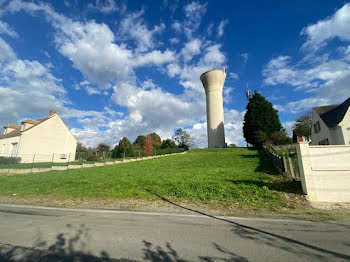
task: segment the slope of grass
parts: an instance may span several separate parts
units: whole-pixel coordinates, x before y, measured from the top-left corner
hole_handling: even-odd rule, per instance
[[[185,154],[119,165],[94,168],[62,171],[53,171],[46,173],[42,173],[0,177],[0,195],[7,196],[16,195],[22,197],[28,196],[87,199],[135,199],[158,200],[160,196],[172,199],[206,203],[213,201],[223,204],[261,209],[276,209],[289,206],[291,203],[287,201],[282,192],[295,192],[299,190],[298,184],[279,175],[273,168],[269,160],[257,151],[242,149],[203,149],[201,150],[192,150]]]

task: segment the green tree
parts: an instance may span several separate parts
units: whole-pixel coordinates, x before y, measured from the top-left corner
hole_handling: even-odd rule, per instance
[[[313,113],[309,112],[305,114],[296,119],[296,120],[293,126],[293,130],[295,134],[295,135],[300,136],[307,137],[305,138],[310,139],[311,135],[312,119],[312,114]]]
[[[171,139],[166,139],[162,141],[162,145],[161,147],[162,149],[175,148],[177,147],[175,141]]]
[[[174,140],[176,141],[177,145],[179,148],[183,148],[188,149],[192,144],[192,140],[189,134],[184,130],[180,128],[178,129],[177,129],[174,136]]]
[[[244,137],[247,143],[259,148],[262,147],[264,140],[271,138],[272,133],[280,131],[282,128],[278,115],[278,110],[274,109],[271,103],[265,99],[262,95],[257,92],[254,92],[253,96],[250,98],[246,108],[246,113],[244,117],[243,132]]]
[[[161,139],[159,135],[155,133],[151,133],[150,135],[152,142],[152,144],[153,148],[157,149],[161,148],[162,144],[162,143]]]
[[[110,150],[110,145],[103,143],[99,143],[101,144],[98,144],[97,150],[100,152],[109,152]]]
[[[144,135],[139,135],[135,140],[132,145],[135,151],[136,150],[142,150],[144,145],[145,137]]]
[[[133,153],[133,149],[131,144],[128,138],[124,137],[120,140],[120,141],[118,145],[116,145],[113,151],[113,153],[112,157],[115,158],[123,157],[124,155],[127,156],[131,156]]]
[[[76,152],[87,152],[89,150],[83,143],[79,142],[77,143]]]
[[[270,137],[274,145],[281,145],[290,144],[292,143],[292,139],[289,137],[288,136],[285,129],[283,128],[279,131],[275,132],[271,134],[271,137]]]
[[[143,149],[144,149],[144,153],[148,156],[152,154],[153,149],[152,140],[150,135],[147,135],[145,139]]]

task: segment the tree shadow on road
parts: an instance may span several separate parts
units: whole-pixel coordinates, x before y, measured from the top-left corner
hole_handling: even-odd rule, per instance
[[[145,249],[143,249],[144,255],[144,261],[163,262],[188,262],[191,260],[186,260],[180,257],[177,251],[173,248],[169,242],[167,242],[164,248],[160,246],[153,246],[152,243],[144,240]],[[222,254],[222,256],[216,255],[218,256],[199,256],[197,261],[208,262],[220,261],[241,262],[249,262],[246,258],[238,255],[228,250],[221,246],[216,243],[213,243],[214,248]]]
[[[145,190],[161,199],[166,202],[183,209],[226,223],[232,225],[232,232],[241,237],[245,239],[254,241],[256,243],[274,247],[280,250],[286,251],[294,254],[297,256],[303,255],[309,258],[320,260],[329,261],[333,259],[339,259],[350,260],[350,255],[330,250],[303,242],[283,235],[271,232],[255,227],[249,226],[230,220],[221,217],[217,217],[198,210],[186,207],[173,202],[166,198],[158,194],[147,189]]]
[[[77,228],[69,224],[66,225],[70,232],[57,234],[54,243],[50,244],[46,241],[38,239],[33,247],[14,246],[10,244],[6,244],[0,243],[0,262],[15,262],[19,261],[24,262],[110,262],[137,262],[137,261],[124,258],[111,258],[106,251],[101,251],[98,256],[93,255],[86,247],[88,243],[89,235],[88,229],[82,224]],[[144,249],[142,249],[143,255],[143,261],[168,262],[185,262],[189,261],[182,258],[170,243],[166,242],[164,247],[158,245],[154,245],[149,241],[143,240]],[[207,262],[216,261],[238,261],[247,262],[248,260],[229,251],[214,242],[213,246],[221,253],[223,257],[218,256],[214,257],[206,256],[197,257],[199,261]],[[134,252],[130,249],[130,253]]]
[[[57,235],[54,243],[50,245],[45,241],[37,240],[35,247],[14,246],[10,244],[6,244],[0,243],[0,262],[13,262],[17,261],[26,262],[79,262],[129,262],[133,260],[123,259],[116,259],[110,258],[108,253],[105,251],[100,252],[100,256],[95,256],[86,249],[86,243],[88,231],[83,224],[77,229],[73,228],[69,223],[67,226],[71,234],[67,234],[61,233]]]

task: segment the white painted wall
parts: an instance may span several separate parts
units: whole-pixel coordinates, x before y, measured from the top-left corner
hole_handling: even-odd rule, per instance
[[[319,145],[320,141],[325,139],[328,138],[330,145],[350,145],[350,110],[348,110],[343,119],[342,122],[340,122],[338,126],[334,128],[328,128],[328,127],[323,121],[319,115],[314,111],[312,113],[312,120],[311,141],[312,145]],[[320,124],[320,128],[321,128],[319,133],[315,133],[314,129],[314,125],[318,120]]]
[[[18,143],[19,141],[19,136],[15,137],[11,137],[3,139],[0,140],[0,156],[11,156],[12,150],[12,144],[14,143]]]
[[[340,128],[341,126],[342,138],[343,140],[345,145],[350,145],[350,110],[348,109],[343,119],[339,124]]]
[[[318,145],[321,140],[328,138],[331,145],[333,143],[329,129],[327,126],[316,112],[313,109],[312,116],[312,124],[311,137],[311,141],[312,145]],[[320,124],[320,132],[316,133],[315,134],[314,125],[316,123],[319,122]]]
[[[49,119],[26,131],[22,132],[22,136],[18,153],[19,156],[25,156],[29,154],[36,154],[35,162],[41,162],[52,161],[53,154],[57,155],[54,160],[59,161],[66,162],[68,159],[60,159],[60,154],[66,154],[71,160],[75,160],[75,154],[77,142],[76,140],[58,115],[52,115]]]
[[[304,193],[308,195],[310,201],[337,202],[350,202],[350,145],[309,146],[308,142],[300,142],[297,146],[298,161],[302,185]]]
[[[55,114],[45,121],[21,133],[21,136],[2,139],[0,139],[0,150],[4,150],[4,154],[0,154],[1,155],[11,156],[11,144],[15,142],[19,144],[17,153],[17,157],[21,157],[21,163],[30,163],[34,161],[37,162],[66,162],[69,160],[74,160],[76,151],[77,141],[65,125],[59,116]],[[66,158],[61,159],[61,155],[66,155]],[[35,153],[35,157],[33,157]]]

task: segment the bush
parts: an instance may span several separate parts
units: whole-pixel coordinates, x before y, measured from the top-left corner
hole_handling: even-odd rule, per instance
[[[0,164],[17,164],[21,162],[21,158],[19,157],[0,157]]]
[[[87,157],[86,160],[87,161],[97,161],[98,159],[95,155],[91,155]]]

